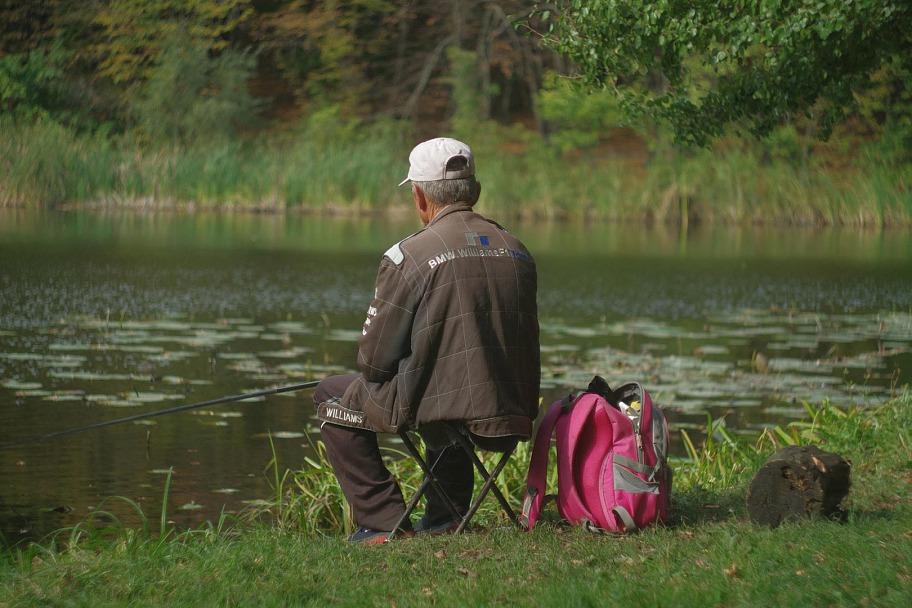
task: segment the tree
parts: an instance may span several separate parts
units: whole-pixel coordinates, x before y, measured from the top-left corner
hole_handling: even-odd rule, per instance
[[[166,39],[176,32],[184,32],[210,52],[217,53],[229,46],[229,35],[246,22],[253,13],[249,0],[108,0],[100,5],[95,18],[96,24],[101,27],[102,35],[95,48],[98,58],[98,74],[129,90],[149,78],[163,53]]]
[[[854,92],[866,86],[871,75],[893,57],[912,62],[912,5],[906,0],[736,0],[725,2],[706,0],[568,0],[537,14],[552,21],[545,41],[575,62],[585,85],[611,90],[630,114],[642,114],[670,124],[678,141],[703,145],[732,128],[744,128],[762,137],[791,115],[815,109],[825,135],[854,103]]]
[[[75,18],[67,16],[62,0],[45,0],[41,2],[28,2],[24,0],[0,0],[0,118],[4,115],[13,116],[16,120],[49,119],[75,125],[88,114],[91,104],[83,95],[76,55],[67,45],[72,36],[70,29]]]
[[[452,116],[454,81],[472,79],[472,89],[479,91],[475,111],[478,118],[496,117],[504,121],[534,113],[535,96],[543,70],[557,55],[514,30],[515,14],[527,14],[533,4],[527,0],[410,0],[399,2],[388,0],[275,0],[258,4],[253,37],[261,51],[261,66],[273,66],[293,91],[296,103],[309,110],[326,104],[338,105],[346,116],[385,116],[436,125]],[[463,71],[468,54],[453,62],[453,52],[471,52],[470,74]]]
[[[57,15],[62,12],[60,8],[60,0],[45,0],[41,2],[28,2],[21,0],[0,0],[0,57],[9,54],[26,53],[47,44],[51,44],[59,32]]]
[[[154,140],[188,143],[197,143],[219,141],[236,134],[239,129],[253,121],[254,105],[247,89],[247,82],[253,70],[255,61],[252,55],[229,49],[211,57],[205,45],[184,33],[176,32],[163,41],[161,57],[137,95],[134,110],[139,128]]]
[[[390,32],[390,15],[396,14],[394,4],[385,0],[330,0],[323,2],[308,0],[283,0],[272,10],[262,12],[258,17],[254,35],[265,56],[274,64],[292,89],[296,100],[302,104],[324,105],[337,104],[352,116],[362,116],[367,110],[368,100],[372,97],[370,89],[374,73],[382,69],[384,62],[383,52],[388,51]]]
[[[29,119],[54,117],[63,118],[72,110],[71,93],[64,78],[65,72],[64,66],[69,57],[60,44],[56,43],[45,51],[37,49],[29,52],[0,56],[0,116],[7,114],[20,118]]]

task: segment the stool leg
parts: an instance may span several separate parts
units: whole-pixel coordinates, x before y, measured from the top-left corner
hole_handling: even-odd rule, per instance
[[[482,487],[456,531],[457,534],[465,529],[489,491],[493,492],[505,513],[512,522],[517,523],[519,519],[496,484],[496,479],[506,465],[514,450],[504,453],[493,471],[489,473],[478,457],[469,439],[457,432],[451,435],[458,445],[468,453],[475,467],[485,480]]]
[[[483,485],[465,517],[456,531],[456,534],[464,530],[480,506],[489,491],[493,492],[505,513],[511,522],[518,523],[517,517],[496,484],[496,479],[506,464],[512,453],[506,453],[501,458],[495,469],[489,475],[483,464],[475,456],[476,465],[485,480]]]
[[[440,485],[431,467],[427,463],[406,433],[400,433],[400,437],[407,449],[416,461],[424,474],[424,478],[415,497],[411,501],[399,523],[399,526],[404,522],[405,518],[409,516],[419,500],[426,493],[428,485],[437,494],[456,521],[462,518],[455,505]],[[398,527],[389,538],[392,539]]]
[[[499,488],[496,484],[496,480],[512,456],[513,450],[503,455],[492,473],[490,477],[492,485],[491,490],[495,495],[509,519],[513,522],[518,524],[518,518]]]
[[[409,519],[411,514],[424,494],[425,494],[429,485],[428,478],[424,477],[415,494],[407,505],[405,510],[400,518],[395,525],[387,539],[388,541],[393,540],[401,528],[402,524]]]

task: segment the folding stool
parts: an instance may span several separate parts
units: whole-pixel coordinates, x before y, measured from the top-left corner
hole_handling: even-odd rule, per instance
[[[453,517],[459,523],[455,533],[460,533],[464,531],[489,492],[493,492],[510,521],[520,525],[517,516],[496,484],[496,480],[514,452],[518,441],[514,442],[501,456],[494,469],[490,473],[478,457],[475,451],[476,446],[462,427],[448,423],[443,425],[447,435],[452,443],[443,449],[461,449],[468,455],[483,481],[483,485],[464,515],[460,515],[455,504],[442,488],[433,470],[433,465],[429,466],[424,456],[419,452],[406,430],[398,434],[401,439],[424,473],[424,477],[415,494],[407,505],[404,513],[387,539],[392,540],[400,530],[400,526],[409,519],[420,500],[429,489],[436,492]]]

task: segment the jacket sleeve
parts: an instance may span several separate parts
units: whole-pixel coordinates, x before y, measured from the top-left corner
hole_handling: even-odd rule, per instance
[[[394,264],[390,259],[384,257],[378,272],[374,298],[369,308],[359,341],[358,365],[365,378],[371,382],[386,382],[395,377],[399,369],[399,363],[411,353],[411,332],[418,299],[399,265]]]

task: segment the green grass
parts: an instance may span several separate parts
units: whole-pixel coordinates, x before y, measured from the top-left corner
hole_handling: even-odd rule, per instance
[[[168,532],[164,539],[147,529],[93,534],[89,525],[46,543],[0,554],[0,606],[184,606],[188,605],[263,606],[517,606],[906,606],[912,598],[912,436],[912,395],[907,388],[902,396],[878,408],[841,410],[828,404],[810,408],[807,421],[766,431],[756,442],[738,441],[713,420],[701,441],[693,442],[692,458],[676,464],[674,514],[670,524],[626,537],[602,537],[560,525],[552,508],[531,534],[512,529],[493,512],[482,513],[478,529],[465,535],[403,540],[376,548],[350,547],[343,541],[342,522],[311,529],[301,523],[314,497],[303,488],[324,487],[323,481],[301,482],[275,477],[283,512],[272,515],[280,524],[252,523],[230,526],[224,522],[181,533]],[[753,472],[777,446],[809,441],[851,459],[853,487],[846,504],[848,515],[844,523],[815,519],[771,529],[755,526],[747,519],[743,496]],[[505,475],[511,494],[518,500],[527,452],[516,457],[517,468]],[[318,458],[308,468],[315,481],[327,472]]]
[[[758,145],[726,143],[716,151],[659,150],[638,161],[620,158],[607,151],[579,150],[563,153],[534,133],[519,127],[507,128],[485,124],[469,137],[476,153],[486,203],[501,214],[545,218],[570,217],[618,221],[650,221],[684,225],[695,223],[889,227],[912,227],[912,167],[875,147],[856,157],[849,168],[827,169],[812,157],[800,160],[772,155]],[[407,129],[392,123],[361,128],[330,118],[289,132],[243,141],[220,141],[198,146],[154,145],[126,136],[81,135],[54,123],[27,125],[1,124],[0,153],[0,206],[200,207],[322,211],[352,213],[375,212],[409,205],[408,190],[395,188],[406,170],[411,140],[406,140]]]

